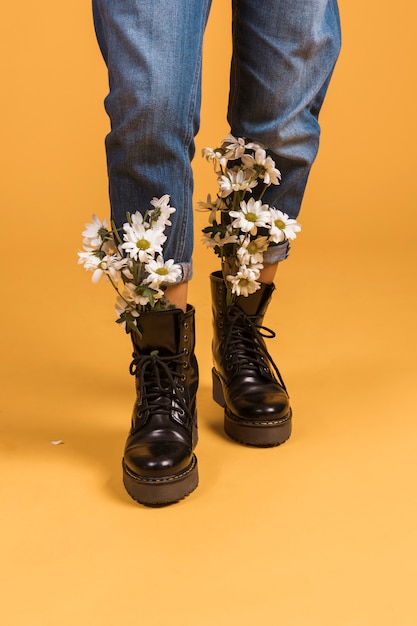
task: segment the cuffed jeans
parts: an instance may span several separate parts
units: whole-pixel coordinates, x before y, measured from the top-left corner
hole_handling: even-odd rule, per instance
[[[201,91],[201,62],[203,35],[212,0],[93,0],[93,12],[98,41],[108,69],[110,91],[104,103],[112,125],[106,143],[112,217],[119,227],[126,219],[126,212],[145,211],[154,196],[171,195],[171,204],[177,209],[173,217],[163,255],[183,265],[182,281],[190,278],[193,243],[192,178],[191,162],[195,151],[194,138],[199,128]],[[263,201],[297,218],[311,166],[317,153],[320,133],[318,117],[340,48],[340,24],[336,0],[233,0],[233,41],[228,118],[232,134],[262,143],[268,150],[282,174],[281,186],[270,186]],[[269,249],[263,258],[269,264],[287,257],[288,245],[280,245]]]

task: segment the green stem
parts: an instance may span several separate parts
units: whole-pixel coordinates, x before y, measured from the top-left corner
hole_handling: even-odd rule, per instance
[[[111,277],[110,274],[107,274],[108,277],[111,284],[117,293],[127,305],[131,308],[131,303],[124,297]]]
[[[264,187],[260,194],[258,199],[261,200],[264,195],[266,191],[269,186],[264,183]]]
[[[241,198],[242,194],[241,192],[234,192],[233,194],[233,198],[231,210],[233,210],[238,211],[240,207],[240,203],[243,198],[242,197]]]
[[[119,234],[118,230],[115,225],[115,223],[112,219],[111,223],[111,227],[113,235],[113,236],[121,245],[123,242]]]

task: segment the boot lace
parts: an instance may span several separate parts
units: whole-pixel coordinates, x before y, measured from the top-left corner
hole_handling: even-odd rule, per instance
[[[188,354],[186,350],[176,355],[160,356],[156,350],[149,354],[141,354],[134,352],[132,361],[128,371],[138,379],[138,397],[140,401],[138,408],[138,414],[147,422],[154,413],[165,414],[183,426],[188,426],[192,421],[193,417],[184,396],[185,389],[184,384],[186,378],[185,374],[177,370],[177,364],[187,367],[187,362],[184,357]]]
[[[233,304],[228,311],[228,330],[225,338],[224,351],[227,370],[234,375],[243,369],[256,369],[263,375],[274,381],[274,377],[268,364],[270,364],[282,388],[287,392],[286,387],[277,366],[267,350],[264,339],[274,338],[276,334],[273,330],[257,323],[258,315],[248,315],[237,306]]]

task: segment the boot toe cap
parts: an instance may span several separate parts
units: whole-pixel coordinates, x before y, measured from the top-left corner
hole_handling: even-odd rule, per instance
[[[138,443],[126,448],[124,456],[124,460],[127,467],[134,473],[139,476],[149,477],[155,479],[175,475],[184,470],[190,465],[193,455],[192,451],[189,446],[182,442],[176,441],[164,441],[162,442]]]
[[[280,388],[276,385],[265,385],[257,389],[252,386],[249,394],[242,390],[238,393],[232,393],[228,399],[227,406],[231,412],[241,419],[255,422],[276,420],[280,420],[284,418],[289,414],[290,408],[289,399],[285,391]]]

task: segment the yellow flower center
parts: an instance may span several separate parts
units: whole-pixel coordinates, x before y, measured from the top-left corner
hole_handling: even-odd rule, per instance
[[[157,269],[155,273],[157,273],[159,275],[167,275],[169,273],[166,267],[161,267]]]
[[[245,215],[247,221],[255,223],[257,220],[257,216],[256,214],[252,212],[250,212],[246,213],[246,217]]]
[[[141,239],[136,242],[136,244],[137,248],[141,250],[147,250],[150,246],[150,242],[147,240],[145,239]]]
[[[255,241],[252,241],[248,244],[247,249],[248,253],[251,254],[251,255],[256,253],[257,251],[257,246]]]
[[[253,168],[257,173],[260,177],[264,177],[263,176],[266,172],[267,171],[263,164],[255,163],[253,164]]]
[[[279,219],[278,219],[274,221],[275,226],[281,230],[285,230],[285,222]]]

